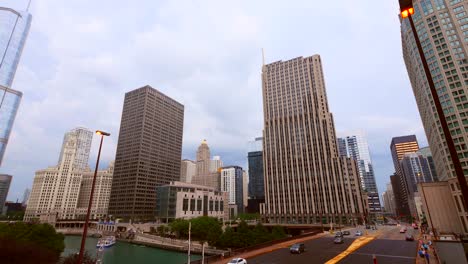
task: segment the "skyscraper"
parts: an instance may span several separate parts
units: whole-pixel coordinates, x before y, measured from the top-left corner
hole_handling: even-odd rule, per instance
[[[387,187],[386,191],[381,195],[383,196],[384,208],[386,213],[390,213],[393,217],[394,216],[396,215],[395,204],[395,199],[393,190],[392,185],[391,183],[387,183],[386,187]]]
[[[196,164],[194,161],[185,159],[181,161],[181,170],[180,181],[183,182],[187,183],[191,183],[194,175],[196,174],[197,170]]]
[[[197,159],[196,164],[197,169],[195,174],[192,179],[192,183],[213,188],[216,190],[220,190],[220,181],[219,168],[221,168],[223,164],[219,156],[214,156],[212,160],[210,159],[211,155],[209,147],[206,140],[203,140],[197,151],[196,158]]]
[[[301,57],[285,61],[280,61],[262,66],[263,103],[264,109],[264,148],[263,152],[265,183],[265,204],[261,214],[271,223],[315,223],[322,222],[347,223],[363,217],[364,211],[359,179],[355,163],[346,157],[339,158],[333,119],[328,107],[323,70],[320,55],[316,55],[305,58]]]
[[[0,175],[0,215],[2,214],[5,203],[8,195],[9,189],[11,183],[12,177],[11,175],[1,174]]]
[[[418,152],[419,146],[415,135],[407,135],[409,136],[393,137],[391,143],[390,148],[395,169],[395,178],[392,182],[393,190],[395,195],[396,209],[398,215],[410,215],[409,200],[409,192],[403,172],[401,161],[405,154]]]
[[[57,165],[46,169],[36,171],[30,196],[25,214],[25,221],[29,221],[33,218],[39,218],[44,215],[49,215],[54,216],[60,219],[75,219],[83,171],[87,167],[93,132],[84,128],[76,128],[66,133],[64,137],[59,160]]]
[[[28,202],[31,190],[32,189],[26,188],[23,194],[22,203],[23,206],[26,206]]]
[[[236,166],[229,166],[221,168],[221,192],[228,192],[229,202],[230,205],[236,205],[237,209],[237,213],[244,213],[244,180],[243,171],[242,167]]]
[[[401,29],[403,56],[418,108],[433,156],[435,166],[439,180],[449,182],[454,200],[459,200],[460,191],[454,187],[458,183],[452,162],[439,119],[444,117],[449,127],[465,176],[468,176],[468,150],[466,144],[468,140],[468,77],[467,42],[468,18],[466,1],[456,0],[441,0],[435,1],[413,0],[414,12],[413,18],[419,40],[422,44],[425,58],[429,65],[431,76],[438,94],[444,113],[443,117],[438,116],[419,54],[417,50],[415,39],[408,19],[401,20]],[[459,215],[463,222],[466,231],[468,229],[468,212],[463,208]]]
[[[263,156],[263,137],[259,137],[249,143],[248,161],[249,175],[248,192],[249,196],[247,209],[249,213],[259,213],[259,204],[264,203],[265,199],[264,181]]]
[[[468,19],[465,1],[456,1],[440,0],[433,3],[429,1],[416,0],[412,2],[415,8],[414,20],[415,26],[419,29],[417,33],[423,45],[426,59],[429,63],[432,77],[439,95],[445,115],[459,153],[461,163],[465,170],[468,170],[468,154],[465,144],[468,140],[468,124],[467,120],[468,108],[468,100],[466,96],[468,89],[468,77],[467,44],[468,40],[466,36]],[[419,55],[415,50],[417,46],[408,20],[402,20],[401,27],[403,54],[409,76],[421,117],[433,155],[438,175],[444,180],[455,177],[455,172],[451,168],[451,159],[447,148],[441,146],[447,146],[444,137],[440,132],[441,128],[426,78],[423,71]]]
[[[352,135],[348,135],[342,138],[338,138],[338,143],[339,155],[352,158],[357,162],[360,177],[361,181],[362,189],[367,192],[369,208],[369,212],[374,214],[381,212],[381,205],[373,168],[368,145],[367,141],[365,137],[362,133],[355,133]]]
[[[2,99],[0,102],[0,165],[1,165],[9,138],[21,99],[22,93],[11,88],[18,65],[30,28],[32,17],[28,12],[20,12],[10,8],[0,7],[0,95]]]
[[[149,86],[144,87],[128,92],[125,96],[116,155],[109,210],[109,214],[114,216],[135,219],[154,219],[156,202],[156,187],[168,184],[172,181],[177,181],[180,177],[184,111],[184,106],[176,101]]]

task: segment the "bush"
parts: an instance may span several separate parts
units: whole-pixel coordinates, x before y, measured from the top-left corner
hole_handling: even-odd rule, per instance
[[[60,262],[60,264],[75,264],[77,263],[79,254],[77,253],[73,254],[71,254],[69,255]],[[88,254],[88,252],[84,252],[83,259],[83,264],[94,264],[96,263],[96,259],[95,259]]]

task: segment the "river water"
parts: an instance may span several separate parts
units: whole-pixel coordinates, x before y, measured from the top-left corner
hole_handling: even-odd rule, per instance
[[[104,249],[103,258],[103,264],[126,264],[128,263],[133,264],[159,263],[178,264],[187,263],[187,254],[185,253],[178,252],[149,247],[118,241],[114,246]],[[66,256],[78,252],[80,247],[81,240],[81,236],[65,236],[65,249],[61,256]],[[86,242],[86,249],[94,258],[97,252],[96,248],[97,240],[99,239],[89,237]],[[190,260],[196,260],[202,257],[198,255],[192,255]]]

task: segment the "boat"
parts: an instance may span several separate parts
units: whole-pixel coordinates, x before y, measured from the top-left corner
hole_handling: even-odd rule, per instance
[[[98,248],[107,248],[113,246],[116,242],[115,236],[107,236],[98,240],[98,242],[96,246]]]

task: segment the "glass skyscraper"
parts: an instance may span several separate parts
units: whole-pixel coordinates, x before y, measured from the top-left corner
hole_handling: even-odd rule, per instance
[[[10,134],[22,96],[22,93],[11,88],[16,71],[30,28],[32,17],[28,12],[19,12],[10,8],[0,7],[0,165],[1,165]]]
[[[343,157],[347,157],[352,158],[357,162],[362,189],[367,192],[368,197],[369,211],[371,213],[381,212],[381,205],[380,201],[373,168],[369,149],[368,144],[366,139],[362,133],[355,133],[352,135],[348,135],[344,137],[338,139],[338,145],[339,155]]]

